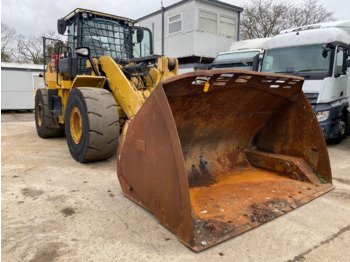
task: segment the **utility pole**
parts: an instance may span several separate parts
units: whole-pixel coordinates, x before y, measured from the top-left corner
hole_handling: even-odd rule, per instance
[[[161,31],[162,29],[161,46],[162,44],[161,51],[162,55],[164,55],[164,11],[163,0],[161,0],[161,14],[162,18],[161,19],[162,23],[162,27]]]

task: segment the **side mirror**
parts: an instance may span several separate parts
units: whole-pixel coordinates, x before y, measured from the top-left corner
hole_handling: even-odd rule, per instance
[[[325,45],[323,45],[322,48],[323,48],[322,53],[322,57],[325,58],[328,56],[328,53],[330,50],[329,44]]]
[[[100,74],[96,67],[95,63],[91,57],[90,54],[90,48],[88,47],[78,47],[77,49],[76,47],[76,52],[77,56],[86,57],[87,57],[96,76],[99,76]]]
[[[90,48],[88,47],[79,47],[77,48],[76,49],[76,54],[79,56],[85,57],[89,57],[90,55]]]
[[[327,57],[329,50],[325,50],[325,48],[322,52],[322,57],[325,58]]]
[[[141,43],[144,37],[144,33],[143,29],[138,28],[136,33],[137,35],[137,42],[140,43]]]
[[[67,25],[65,20],[63,19],[58,19],[57,26],[58,33],[62,35],[65,33]]]
[[[260,54],[258,54],[253,57],[252,67],[252,71],[258,71],[260,62],[261,62],[261,59],[259,58]]]

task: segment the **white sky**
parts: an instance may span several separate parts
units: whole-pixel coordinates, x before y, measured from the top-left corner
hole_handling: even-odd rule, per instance
[[[57,19],[62,18],[76,8],[84,8],[103,12],[117,15],[133,19],[137,19],[160,9],[161,4],[161,0],[1,0],[1,21],[13,28],[18,32],[30,35],[38,35],[47,30],[53,30],[57,32]],[[350,0],[319,0],[329,11],[334,11],[334,15],[337,20],[346,20],[350,19]],[[241,7],[245,2],[250,0],[220,0],[224,2]],[[180,0],[163,0],[164,6],[168,6]],[[294,2],[299,0],[289,0]]]

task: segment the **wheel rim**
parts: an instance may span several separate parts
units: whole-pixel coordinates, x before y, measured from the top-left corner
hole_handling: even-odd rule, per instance
[[[38,126],[40,126],[41,128],[43,121],[43,116],[42,105],[40,101],[37,106],[37,122]]]
[[[82,138],[83,130],[83,124],[81,115],[80,111],[77,107],[73,107],[73,108],[70,113],[70,130],[71,136],[75,144],[79,144]]]
[[[340,120],[339,127],[339,134],[342,136],[345,134],[346,126],[345,122],[341,121]]]

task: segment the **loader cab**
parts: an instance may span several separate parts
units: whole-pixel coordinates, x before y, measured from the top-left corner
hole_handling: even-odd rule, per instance
[[[62,55],[58,65],[59,73],[68,75],[72,78],[79,74],[90,74],[91,72],[86,67],[87,58],[75,55],[75,50],[79,47],[88,47],[92,58],[98,58],[102,56],[108,56],[113,58],[117,64],[127,65],[131,59],[151,56],[153,54],[152,41],[152,35],[149,29],[134,26],[134,21],[130,19],[88,10],[82,9],[76,9],[64,18],[57,20],[58,32],[67,36],[66,52]]]

